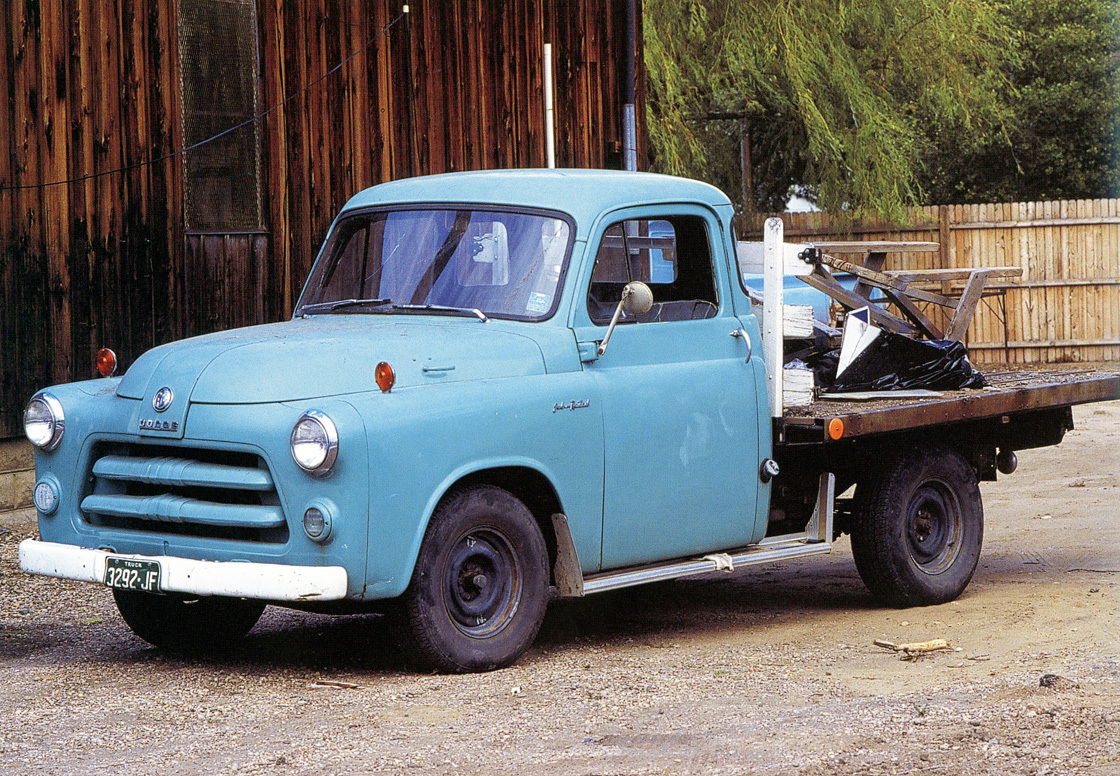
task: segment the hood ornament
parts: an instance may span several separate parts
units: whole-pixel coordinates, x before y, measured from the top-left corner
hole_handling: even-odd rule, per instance
[[[153,398],[152,403],[153,408],[156,412],[161,413],[167,410],[172,404],[174,397],[174,392],[170,387],[164,386],[158,390]]]

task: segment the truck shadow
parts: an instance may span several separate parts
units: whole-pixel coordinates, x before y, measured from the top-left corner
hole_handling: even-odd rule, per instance
[[[629,643],[723,638],[733,631],[749,635],[777,622],[789,623],[877,608],[850,564],[826,562],[762,568],[728,577],[716,575],[625,589],[577,599],[555,600],[550,606],[540,633],[525,662],[595,647],[614,647]],[[202,655],[160,651],[135,637],[115,612],[111,598],[104,597],[96,617],[78,624],[62,621],[22,628],[6,623],[0,630],[0,657],[24,661],[83,659],[112,665],[144,665],[153,670],[178,670],[185,666],[258,674],[292,670],[334,675],[411,672],[382,615],[328,616],[270,607],[248,637],[223,650]]]
[[[756,570],[728,578],[714,575],[688,580],[666,582],[551,603],[539,635],[525,662],[595,647],[613,647],[629,643],[724,638],[731,632],[761,631],[777,622],[794,623],[878,608],[849,564],[833,563],[806,569],[806,564]],[[247,639],[228,653],[193,659],[201,663],[237,665],[240,670],[300,669],[338,674],[410,672],[383,616],[374,615],[331,617],[270,608]]]
[[[560,600],[551,605],[536,646],[552,651],[566,649],[568,645],[595,642],[602,646],[633,641],[654,641],[687,638],[713,638],[732,630],[741,632],[764,629],[775,623],[810,623],[818,617],[879,608],[852,568],[835,563],[813,568],[804,563],[765,570],[758,569],[727,578],[712,575],[688,580],[671,581],[600,594],[582,599]]]
[[[753,639],[776,625],[815,628],[838,618],[881,610],[861,582],[849,556],[759,567],[727,576],[716,574],[619,590],[577,599],[561,599],[551,603],[539,635],[525,662],[573,654],[585,649],[625,647],[636,642],[658,644],[686,641]],[[117,615],[110,597],[90,602],[90,613],[101,615],[76,622],[0,623],[0,658],[31,661],[80,658],[107,663],[227,668],[241,672],[264,673],[281,670],[394,674],[410,671],[383,616],[372,614],[333,617],[271,607],[246,639],[218,653],[194,656],[162,652],[134,637]],[[1034,582],[1050,568],[1050,557],[1043,563],[1010,553],[983,558],[970,592],[989,586]],[[1057,564],[1071,559],[1058,557]]]
[[[599,594],[581,599],[555,600],[550,606],[540,633],[526,660],[533,661],[593,647],[608,648],[632,643],[727,638],[733,632],[748,637],[778,623],[811,623],[818,619],[878,608],[849,563],[824,561],[759,568],[727,577],[716,575],[660,583]],[[289,670],[315,672],[333,675],[411,672],[382,615],[328,616],[270,607],[248,637],[220,651],[201,655],[161,652],[132,635],[113,609],[110,598],[95,626],[76,627],[57,623],[53,627],[17,633],[8,628],[0,650],[8,657],[36,660],[50,655],[67,658],[80,653],[85,659],[112,664],[140,664],[177,669],[186,665],[258,674]]]

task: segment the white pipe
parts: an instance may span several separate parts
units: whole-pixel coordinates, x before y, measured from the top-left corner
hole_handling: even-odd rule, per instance
[[[552,61],[552,48],[550,43],[544,43],[543,48],[543,65],[544,69],[543,76],[545,119],[546,162],[548,168],[555,168],[555,140],[553,94]]]
[[[765,221],[764,234],[764,291],[763,314],[763,344],[772,418],[778,418],[783,416],[783,375],[784,343],[783,318],[784,248],[784,224],[780,218],[770,218]]]

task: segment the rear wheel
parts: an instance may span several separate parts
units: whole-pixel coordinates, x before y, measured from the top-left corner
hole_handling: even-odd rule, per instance
[[[511,664],[532,644],[541,624],[547,603],[549,579],[546,547],[538,525],[525,505],[510,493],[494,486],[477,486],[454,493],[437,508],[419,554],[413,577],[400,603],[398,628],[404,650],[411,660],[422,667],[451,672],[487,671]]]
[[[221,649],[244,637],[258,621],[265,607],[264,601],[218,597],[203,597],[187,599],[170,595],[157,595],[133,591],[114,589],[113,594],[119,612],[132,631],[142,639],[155,646],[170,651],[192,652]]]
[[[935,605],[956,599],[969,583],[979,560],[983,536],[983,512],[977,475],[963,455],[943,445],[909,450],[893,460],[876,481],[861,484],[857,489],[858,512],[852,536],[853,553],[859,574],[875,597],[893,606]]]

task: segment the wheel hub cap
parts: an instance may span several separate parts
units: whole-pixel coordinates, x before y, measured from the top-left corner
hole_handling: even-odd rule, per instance
[[[907,538],[912,558],[927,573],[934,574],[939,573],[950,567],[960,550],[960,540],[963,529],[961,510],[951,490],[943,483],[927,482],[915,492],[908,509]]]
[[[521,579],[513,550],[506,538],[497,532],[475,531],[461,538],[452,549],[449,557],[444,581],[448,615],[458,629],[468,635],[480,638],[491,636],[507,625],[516,609],[520,593]]]

